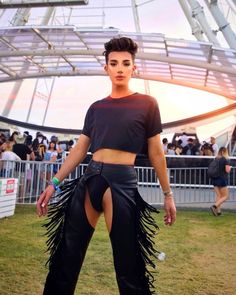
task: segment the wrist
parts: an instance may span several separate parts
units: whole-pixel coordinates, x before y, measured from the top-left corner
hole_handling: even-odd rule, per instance
[[[56,177],[53,177],[51,181],[53,183],[57,186],[61,185],[60,184],[60,180]]]
[[[54,190],[58,192],[60,192],[61,191],[59,186],[60,184],[60,182],[58,178],[54,177],[53,177],[49,184],[49,185],[53,186]]]
[[[173,192],[170,188],[169,190],[163,191],[164,197],[166,198],[173,197]]]

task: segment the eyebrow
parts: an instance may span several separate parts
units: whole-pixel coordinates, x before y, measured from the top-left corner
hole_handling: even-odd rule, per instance
[[[130,59],[126,59],[126,60],[121,61],[123,62],[130,62],[132,60]],[[118,60],[113,59],[111,60],[109,61],[111,62],[118,62]]]

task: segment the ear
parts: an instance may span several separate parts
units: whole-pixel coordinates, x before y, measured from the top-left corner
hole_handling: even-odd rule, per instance
[[[134,63],[133,67],[133,71],[132,75],[135,76],[136,75],[136,71],[137,67]]]
[[[104,71],[108,72],[107,71],[108,69],[107,68],[107,64],[105,64],[104,67]]]

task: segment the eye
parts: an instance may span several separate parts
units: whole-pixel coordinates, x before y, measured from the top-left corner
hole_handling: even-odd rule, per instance
[[[110,65],[111,66],[113,67],[117,65],[116,64],[115,62],[111,62]]]
[[[125,62],[124,65],[125,66],[127,67],[130,66],[130,62]]]

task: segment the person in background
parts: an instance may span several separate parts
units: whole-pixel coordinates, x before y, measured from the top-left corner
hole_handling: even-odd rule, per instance
[[[211,137],[210,139],[210,143],[212,151],[213,151],[213,155],[216,157],[218,154],[219,148],[216,142],[216,141],[215,137]]]
[[[55,163],[57,161],[57,157],[58,155],[56,143],[53,141],[52,140],[49,144],[48,148],[45,153],[44,156],[44,161],[51,162],[51,163]],[[47,164],[47,172],[46,179],[49,184],[51,177],[57,172],[55,164]]]
[[[14,174],[15,165],[15,161],[19,161],[21,160],[19,156],[15,153],[12,150],[12,142],[8,141],[7,141],[3,143],[2,144],[0,148],[2,152],[1,156],[1,160],[3,160],[4,161],[1,168],[2,168],[1,173],[1,177],[14,177],[13,172]]]
[[[34,140],[33,141],[32,146],[33,150],[36,154],[39,153],[42,155],[43,158],[44,154],[44,153],[48,147],[48,141],[46,137],[40,132],[38,131],[36,134],[36,136]]]
[[[167,155],[175,155],[175,145],[171,143],[168,143],[167,148]]]
[[[2,132],[0,132],[0,143],[2,143],[6,141],[7,140],[6,135]]]
[[[180,138],[177,142],[175,149],[175,154],[178,155],[182,155],[183,148],[182,145],[182,141]]]
[[[196,155],[197,149],[195,146],[193,138],[189,138],[188,140],[188,144],[184,146],[183,151],[182,149],[182,154],[185,155]]]
[[[19,132],[15,131],[14,131],[9,138],[9,140],[11,144],[11,146],[12,146],[18,142],[16,140],[19,135]]]
[[[16,138],[16,142],[13,146],[13,152],[17,154],[21,159],[22,160],[26,161],[27,160],[34,160],[35,158],[35,157],[34,153],[30,147],[25,144],[25,137],[19,134]],[[22,166],[23,168],[23,165]]]
[[[168,139],[167,138],[163,138],[162,141],[162,145],[164,153],[165,154],[167,154],[168,148]]]
[[[183,132],[179,139],[182,141],[181,145],[183,149],[188,143],[188,140],[189,138],[186,133],[187,132]]]
[[[218,216],[221,215],[221,207],[223,203],[227,200],[229,195],[228,186],[228,176],[231,170],[231,168],[229,160],[229,156],[227,148],[223,147],[221,147],[218,152],[217,158],[219,159],[219,164],[220,176],[215,178],[212,178],[211,181],[214,187],[215,195],[216,195],[215,204],[212,206],[210,208],[214,216]]]
[[[50,184],[40,196],[37,205],[38,216],[46,215],[48,203],[61,181],[67,177],[86,156],[91,145],[92,158],[82,178],[68,182],[60,188],[61,192],[57,196],[61,201],[52,208],[51,222],[47,224],[49,237],[54,224],[59,228],[50,241],[51,256],[49,260],[49,271],[44,289],[43,295],[73,295],[77,281],[89,243],[100,215],[104,213],[107,227],[113,250],[113,256],[117,282],[120,294],[125,295],[146,295],[153,294],[154,278],[148,267],[155,267],[157,251],[153,240],[157,225],[151,213],[157,213],[157,209],[145,202],[138,191],[137,186],[137,177],[134,165],[137,154],[146,153],[157,174],[163,191],[165,212],[164,221],[165,225],[172,225],[176,218],[176,210],[167,172],[166,162],[161,142],[160,135],[162,128],[159,110],[156,99],[150,96],[132,91],[129,87],[129,82],[136,68],[134,61],[138,45],[131,39],[126,37],[112,39],[105,44],[105,64],[104,68],[111,81],[111,94],[104,98],[93,103],[89,108],[85,118],[84,127],[77,143],[71,151]],[[56,216],[62,221],[58,224]]]
[[[203,142],[203,143],[200,149],[200,155],[205,156],[213,156],[213,154],[212,149],[210,144],[206,142]]]
[[[34,161],[35,159],[35,155],[31,148],[25,144],[25,140],[26,140],[25,136],[23,136],[19,134],[16,138],[16,142],[13,146],[13,152],[17,154],[20,157],[22,161],[30,161],[30,160]],[[19,201],[22,203],[26,195],[26,188],[25,183],[27,183],[27,172],[29,167],[28,163],[22,162],[20,162],[16,169],[19,173]]]

